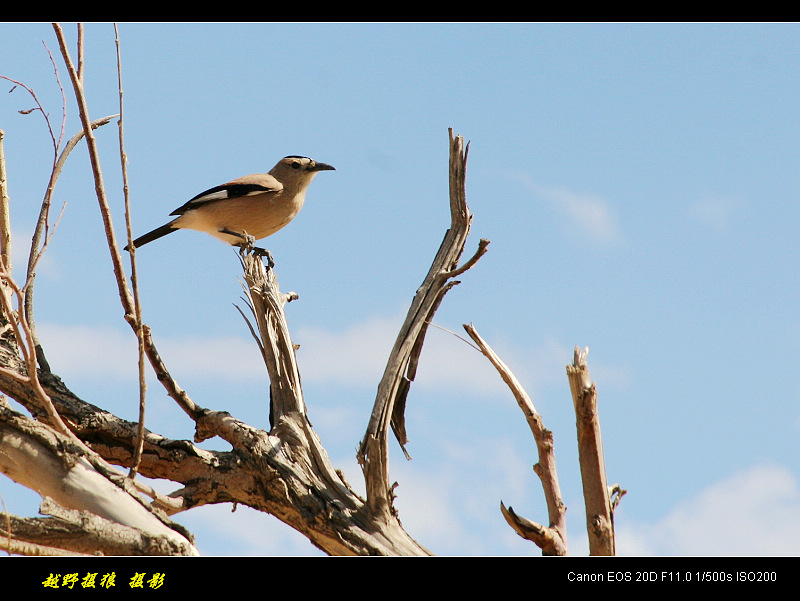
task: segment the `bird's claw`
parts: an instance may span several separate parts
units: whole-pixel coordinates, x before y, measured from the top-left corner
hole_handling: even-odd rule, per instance
[[[254,246],[253,243],[256,240],[251,236],[247,236],[246,242],[239,244],[240,254],[243,255],[249,253],[256,256],[262,257],[266,257],[269,269],[272,269],[275,264],[271,252],[267,249]]]
[[[252,252],[256,255],[262,257],[266,257],[269,269],[273,268],[275,264],[272,255],[270,251],[266,249],[257,247],[252,247]]]

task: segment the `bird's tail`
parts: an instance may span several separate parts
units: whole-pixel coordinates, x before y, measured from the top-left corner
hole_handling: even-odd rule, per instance
[[[172,227],[172,222],[171,222],[152,230],[152,231],[141,236],[133,241],[133,247],[138,248],[150,242],[175,231],[177,229]],[[129,250],[129,246],[125,246],[125,250]]]

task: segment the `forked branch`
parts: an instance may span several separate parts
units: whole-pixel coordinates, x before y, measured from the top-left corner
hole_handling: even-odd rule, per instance
[[[472,216],[467,205],[465,189],[468,146],[460,135],[454,137],[450,128],[449,181],[451,224],[427,275],[415,296],[393,347],[379,386],[368,427],[359,447],[358,458],[365,476],[368,506],[376,514],[388,519],[394,512],[388,466],[388,433],[391,426],[404,452],[406,443],[404,413],[407,394],[415,375],[416,365],[428,326],[445,293],[456,283],[450,279],[464,271],[456,266],[463,251],[470,228]],[[482,241],[476,256],[466,263],[471,267],[485,251],[488,242]]]
[[[270,479],[270,487],[280,482],[287,498],[281,507],[274,498],[270,503],[270,512],[305,534],[320,548],[331,554],[377,554],[426,555],[431,554],[406,533],[395,516],[385,519],[368,510],[359,496],[353,492],[341,473],[334,469],[323,446],[307,417],[294,345],[290,336],[284,310],[285,303],[298,297],[295,293],[281,294],[273,269],[266,267],[260,255],[243,251],[241,255],[248,304],[256,324],[248,323],[262,353],[270,380],[270,433],[260,433],[262,440],[259,452],[265,454],[259,463],[275,467],[280,477]],[[315,515],[325,515],[326,519],[316,519]]]

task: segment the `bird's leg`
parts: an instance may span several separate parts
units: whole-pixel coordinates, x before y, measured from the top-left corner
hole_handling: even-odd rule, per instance
[[[258,256],[265,257],[267,258],[268,266],[271,270],[274,266],[274,261],[270,251],[266,249],[254,246],[255,238],[245,232],[237,232],[224,228],[220,230],[220,232],[240,238],[244,241],[235,245],[240,248],[240,253],[250,252]]]

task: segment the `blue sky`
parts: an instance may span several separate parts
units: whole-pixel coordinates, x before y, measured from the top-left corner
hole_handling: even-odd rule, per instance
[[[800,554],[800,463],[797,458],[798,393],[792,385],[798,348],[800,140],[800,26],[793,24],[123,24],[119,26],[122,51],[126,148],[136,234],[165,223],[170,212],[204,189],[245,174],[268,171],[285,154],[307,155],[337,167],[316,177],[296,221],[264,242],[275,256],[280,286],[301,296],[287,308],[311,420],[332,458],[358,490],[363,484],[355,456],[395,334],[448,226],[447,177],[448,126],[470,141],[466,196],[474,217],[468,255],[482,236],[491,240],[489,251],[446,297],[435,324],[459,334],[470,321],[515,372],[555,436],[557,465],[568,514],[570,552],[587,553],[571,398],[565,372],[575,345],[590,347],[589,366],[597,386],[608,479],[629,490],[615,514],[620,555]],[[509,529],[498,510],[501,501],[532,520],[546,521],[533,441],[515,401],[487,360],[454,336],[436,327],[430,331],[407,409],[410,463],[394,445],[391,466],[402,523],[420,543],[443,555],[539,555],[539,550]],[[262,361],[234,303],[240,303],[239,262],[234,252],[203,233],[178,232],[137,252],[144,318],[173,374],[199,405],[230,412],[253,425],[266,425],[268,385]],[[67,206],[37,278],[37,324],[53,368],[78,395],[131,420],[136,414],[135,339],[122,317],[83,144],[73,152],[56,189],[55,204]],[[52,149],[40,114],[19,115],[33,104],[22,89],[0,95],[18,271],[49,174]],[[320,554],[306,540],[270,516],[222,505],[195,509],[180,517],[206,555]],[[57,126],[62,100],[43,41],[55,56],[68,98],[67,138],[81,127],[50,24],[0,24],[0,74],[31,86]],[[86,27],[86,88],[93,119],[118,112],[114,31],[109,23]],[[147,427],[167,436],[191,439],[193,426],[150,378]],[[116,124],[97,131],[118,233],[124,237]],[[39,499],[0,477],[0,494],[10,511],[33,516]]]

